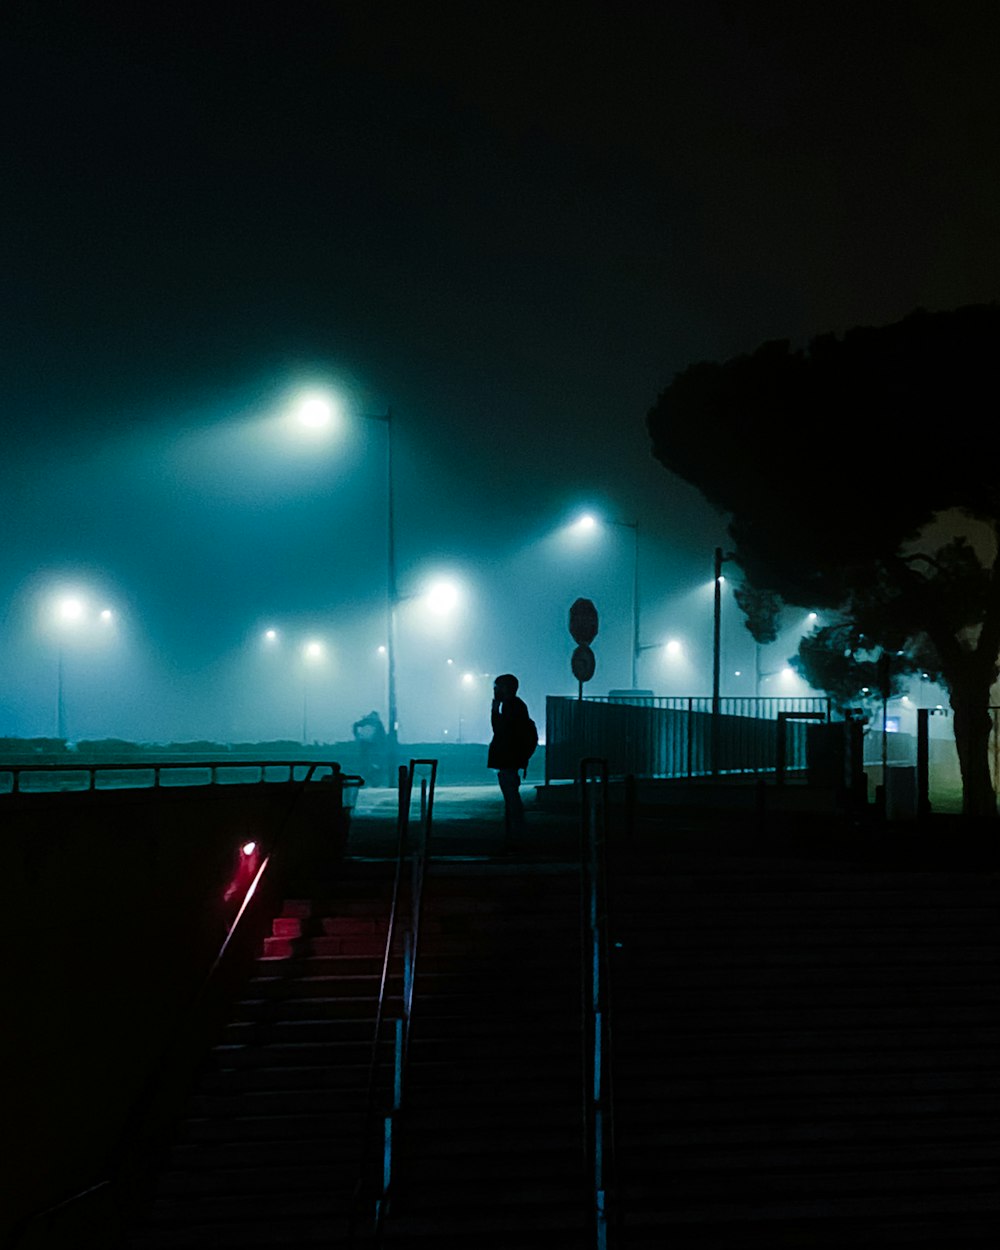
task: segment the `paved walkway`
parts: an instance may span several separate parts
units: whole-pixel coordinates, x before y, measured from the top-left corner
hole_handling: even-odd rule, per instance
[[[577,855],[579,828],[574,811],[554,812],[537,808],[535,786],[527,785],[521,789],[528,826],[528,837],[513,844],[505,839],[503,800],[497,785],[440,786],[435,790],[432,812],[432,834],[434,850],[438,856],[456,855],[488,858],[515,855],[521,858],[563,859]],[[396,854],[397,791],[387,788],[363,788],[359,793],[351,823],[346,853],[353,856],[387,856]],[[419,821],[421,795],[415,786],[409,818],[414,826]]]

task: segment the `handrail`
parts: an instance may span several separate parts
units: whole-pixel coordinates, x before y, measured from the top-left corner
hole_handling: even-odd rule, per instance
[[[430,839],[437,760],[411,760],[408,767],[401,765],[398,771],[398,800],[396,864],[369,1063],[367,1104],[362,1133],[358,1174],[351,1206],[348,1235],[349,1245],[353,1247],[357,1241],[359,1213],[367,1185],[369,1147],[377,1128],[381,1129],[382,1173],[374,1208],[373,1232],[376,1245],[381,1245],[385,1218],[388,1213],[393,1183],[393,1142],[396,1119],[402,1107],[404,1077],[410,1037],[424,881]],[[409,927],[404,934],[402,1014],[395,1022],[392,1098],[387,1111],[376,1117],[377,1089],[381,1035],[385,1014],[385,997],[398,922],[399,900],[408,840],[409,818],[415,767],[424,765],[431,767],[429,794],[424,778],[421,787],[421,809],[419,833],[412,859],[409,907]]]
[[[210,771],[210,785],[228,784],[218,781],[218,770],[259,769],[260,775],[256,784],[287,784],[295,781],[294,769],[307,768],[309,777],[318,769],[329,768],[333,774],[340,774],[340,766],[336,762],[294,759],[256,760],[202,760],[108,763],[62,762],[55,764],[0,764],[0,775],[11,775],[12,787],[8,794],[34,794],[55,792],[46,790],[23,790],[20,784],[21,775],[34,773],[51,774],[87,774],[88,780],[86,791],[109,790],[113,787],[101,787],[96,784],[98,774],[132,772],[153,773],[152,786],[118,787],[114,789],[143,788],[161,788],[161,774],[174,772]],[[284,782],[268,781],[266,769],[287,768],[290,774]]]
[[[181,1021],[162,1049],[134,1101],[115,1144],[108,1153],[107,1176],[64,1198],[24,1217],[13,1226],[3,1244],[5,1250],[14,1250],[36,1223],[97,1193],[107,1191],[119,1182],[126,1167],[126,1152],[141,1130],[168,1060],[180,1044]],[[341,774],[339,764],[310,761],[294,762],[307,768],[306,775],[295,783],[296,788],[267,855],[262,860],[229,927],[218,951],[191,1002],[192,1010],[198,1009],[208,995],[229,947],[267,870],[284,839],[285,833],[298,804],[317,768],[330,767],[338,780],[357,786],[365,784],[360,776]],[[286,784],[293,784],[294,778],[291,774]]]
[[[586,1162],[591,1182],[590,1232],[595,1250],[606,1250],[617,1214],[615,1196],[615,1149],[611,1013],[607,922],[608,918],[606,852],[608,824],[608,765],[605,759],[585,758],[580,763],[581,807],[581,923],[582,961],[581,993],[583,1013],[583,1119]]]

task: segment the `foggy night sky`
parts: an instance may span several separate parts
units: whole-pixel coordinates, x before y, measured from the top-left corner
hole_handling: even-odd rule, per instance
[[[643,418],[659,392],[688,363],[749,351],[768,338],[795,339],[999,297],[1000,9],[989,3],[641,3],[345,4],[240,2],[187,5],[7,3],[0,21],[2,261],[0,735],[54,734],[58,640],[41,614],[56,585],[78,585],[117,611],[112,631],[83,630],[64,644],[65,705],[71,737],[204,738],[300,737],[305,679],[293,647],[307,635],[327,640],[329,664],[309,676],[309,738],[336,740],[369,707],[384,708],[385,428],[359,415],[394,410],[399,583],[408,595],[442,571],[463,581],[464,598],[452,620],[430,619],[416,598],[400,608],[398,651],[401,739],[413,741],[485,734],[489,683],[464,691],[459,675],[514,670],[540,724],[546,693],[572,693],[567,607],[582,594],[602,613],[593,694],[629,684],[632,531],[618,527],[576,545],[556,532],[584,507],[639,525],[642,642],[684,638],[691,668],[671,675],[656,652],[643,655],[638,684],[661,693],[707,693],[710,676],[712,548],[725,542],[724,520],[651,459]],[[299,385],[336,387],[345,402],[343,425],[329,441],[292,442],[279,425]],[[801,472],[808,475],[826,437],[865,438],[845,414],[844,429],[805,434]],[[731,609],[725,647],[749,665],[748,639]],[[768,454],[768,430],[747,429],[747,460]],[[873,490],[906,490],[884,466],[869,466]],[[282,629],[282,649],[265,655],[258,639],[266,625]]]

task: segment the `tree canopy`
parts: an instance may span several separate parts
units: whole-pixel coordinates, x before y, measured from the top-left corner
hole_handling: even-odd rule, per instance
[[[891,656],[894,679],[907,671],[928,670],[950,690],[968,810],[996,812],[986,759],[989,690],[997,676],[1000,645],[1000,478],[987,440],[998,407],[995,361],[1000,355],[1000,305],[989,304],[931,313],[919,310],[896,323],[819,336],[800,349],[786,341],[765,343],[750,355],[689,366],[663,391],[646,419],[655,457],[727,515],[735,556],[757,598],[769,592],[789,604],[834,612],[834,619],[803,645],[798,665],[810,680],[844,701],[871,676],[870,665]]]

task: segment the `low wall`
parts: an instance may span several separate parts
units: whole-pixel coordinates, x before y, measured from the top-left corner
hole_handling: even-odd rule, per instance
[[[260,856],[282,838],[300,864],[319,855],[332,865],[342,848],[347,824],[337,784],[314,782],[303,788],[289,785],[219,786],[1,796],[0,804],[3,856],[6,1054],[5,1138],[8,1143],[0,1237],[20,1218],[102,1178],[105,1161],[148,1074],[168,1044],[179,1019],[193,1001],[241,903]],[[252,839],[263,849],[247,858],[239,848]]]

